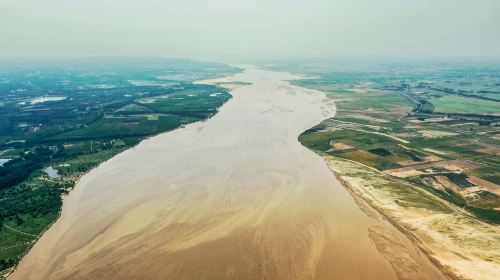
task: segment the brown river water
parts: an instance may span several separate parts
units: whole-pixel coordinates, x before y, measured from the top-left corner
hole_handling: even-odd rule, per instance
[[[444,277],[409,240],[382,219],[369,216],[363,212],[348,191],[338,182],[321,157],[301,145],[296,138],[300,133],[335,114],[335,106],[323,93],[290,85],[287,80],[295,78],[289,74],[250,68],[228,80],[253,83],[231,91],[232,97],[213,118],[153,137],[107,161],[81,178],[74,190],[65,198],[61,217],[40,239],[8,279],[390,279],[438,279]],[[373,229],[381,229],[385,234],[374,235],[381,241],[375,243]],[[384,237],[397,237],[396,251],[392,250],[394,242]]]

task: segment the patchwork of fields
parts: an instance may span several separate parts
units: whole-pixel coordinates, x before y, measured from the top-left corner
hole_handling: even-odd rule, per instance
[[[485,221],[499,223],[500,211],[500,143],[500,101],[493,100],[500,97],[500,92],[494,84],[498,82],[490,79],[498,69],[485,67],[478,70],[472,67],[466,75],[462,71],[454,72],[448,70],[423,72],[403,71],[399,70],[399,76],[393,77],[388,69],[385,77],[383,72],[347,72],[335,77],[333,73],[314,73],[320,79],[309,79],[298,81],[299,85],[326,91],[329,97],[336,100],[338,113],[335,118],[327,120],[303,134],[300,140],[310,148],[327,153],[333,156],[352,160],[415,184],[466,209]],[[427,112],[421,108],[425,105],[429,106],[439,113]],[[463,81],[463,75],[476,79]]]
[[[341,111],[338,116],[325,122],[303,134],[300,139],[307,147],[327,153],[330,155],[355,161],[383,172],[389,175],[412,182],[468,210],[486,221],[498,223],[498,211],[500,207],[500,164],[498,156],[500,149],[496,136],[500,129],[494,127],[480,126],[476,123],[455,126],[450,124],[453,120],[427,121],[408,116],[399,121],[405,125],[399,125],[394,121],[373,123],[368,127],[362,120],[358,123],[349,116],[345,119]],[[369,116],[380,118],[378,114]]]
[[[500,264],[499,245],[500,199],[500,93],[497,66],[476,66],[462,68],[429,66],[430,70],[422,70],[415,66],[406,68],[398,66],[396,71],[389,66],[381,66],[378,71],[325,71],[311,67],[307,74],[318,78],[295,81],[298,85],[324,91],[336,102],[337,115],[304,132],[299,139],[304,145],[322,156],[337,176],[351,192],[367,201],[410,236],[416,237],[416,242],[446,269],[461,277],[476,279],[491,279]]]

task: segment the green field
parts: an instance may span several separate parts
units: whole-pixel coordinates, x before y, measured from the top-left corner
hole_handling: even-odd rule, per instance
[[[491,75],[487,74],[474,80],[474,91],[464,92],[467,88],[462,73],[447,72],[413,73],[410,68],[406,74],[385,73],[385,78],[374,72],[346,73],[340,76],[338,72],[312,73],[319,78],[293,81],[298,85],[322,91],[335,101],[338,115],[306,131],[299,138],[300,142],[311,149],[339,160],[348,160],[402,177],[394,177],[399,181],[403,180],[415,187],[424,189],[439,197],[466,209],[480,219],[495,224],[500,223],[500,197],[485,185],[478,185],[479,190],[469,193],[468,188],[476,185],[468,181],[477,177],[492,184],[500,184],[500,163],[496,154],[500,151],[500,146],[497,139],[500,131],[498,118],[490,114],[500,114],[500,103],[485,99],[494,94],[485,95],[481,92],[491,90]],[[450,161],[457,160],[466,167],[460,170],[434,163]],[[476,97],[465,97],[460,94],[469,94]],[[449,184],[442,178],[448,178]]]
[[[323,91],[328,94],[328,97],[337,101],[336,104],[338,110],[375,110],[388,111],[392,109],[401,107],[411,109],[412,104],[406,97],[394,92],[378,92],[372,89],[364,89],[361,91],[354,91],[349,89],[348,85],[343,84],[337,85],[336,84],[332,85],[328,80],[322,80],[314,82],[310,80],[300,80],[292,82],[297,85]]]
[[[500,102],[491,101],[454,95],[448,95],[435,99],[431,99],[430,101],[434,106],[434,112],[450,113],[473,114],[491,114],[500,113]]]

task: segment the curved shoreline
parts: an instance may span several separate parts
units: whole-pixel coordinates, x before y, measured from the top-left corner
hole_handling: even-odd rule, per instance
[[[355,199],[361,199],[365,203],[366,203],[379,214],[388,222],[402,233],[416,246],[422,251],[431,262],[435,264],[437,268],[441,270],[449,279],[456,280],[463,280],[467,279],[459,276],[450,269],[444,266],[432,253],[425,245],[425,243],[408,230],[401,225],[389,215],[382,209],[355,190],[350,183],[343,179],[341,177],[339,173],[332,168],[332,172],[335,176],[342,184],[351,194]]]
[[[401,204],[410,203],[414,200],[414,195],[407,196],[405,188],[400,192],[387,186],[395,183],[394,188],[402,188],[381,172],[351,160],[339,158],[324,153],[320,151],[316,151],[324,160],[332,171],[351,194],[359,200],[369,205],[417,246],[427,257],[431,262],[451,279],[493,279],[498,267],[498,254],[493,249],[498,238],[498,227],[484,223],[456,209],[446,201],[434,198],[443,205],[442,208],[410,207],[398,206]],[[433,199],[431,194],[414,186],[407,184],[408,189],[418,193],[426,199]],[[374,187],[375,185],[386,186],[382,188]]]
[[[98,164],[89,170],[79,175],[75,181],[71,189],[72,190],[77,186],[82,177],[83,177],[90,173],[95,169],[99,168],[103,164],[110,160],[114,157],[129,150],[133,149],[144,141],[148,141],[150,138],[184,128],[187,125],[182,125],[178,127],[170,130],[161,132],[155,135],[151,135],[146,137],[140,141],[136,144],[116,154],[104,161]],[[37,235],[35,239],[30,242],[30,247],[29,245],[24,252],[20,256],[21,260],[28,254],[33,247],[44,234],[60,219],[63,210],[62,206],[57,213],[57,217],[41,232]],[[0,275],[0,279],[7,279],[11,274],[15,272],[19,264],[19,262],[14,266],[1,272],[5,274]],[[193,123],[206,121],[208,119],[216,115],[219,111],[221,107],[217,107],[215,113],[206,119],[200,120]],[[62,201],[64,205],[64,201],[68,194],[62,194]],[[221,79],[227,76],[219,77],[213,79]],[[222,106],[231,99],[229,98]],[[198,81],[193,81],[194,85]]]
[[[269,277],[277,279],[328,279],[332,277],[368,279],[378,276],[396,280],[396,273],[368,238],[368,227],[384,225],[361,212],[349,193],[333,176],[323,160],[298,142],[296,137],[305,129],[332,115],[324,101],[323,93],[292,86],[286,82],[284,74],[255,70],[246,70],[255,76],[252,85],[231,92],[236,96],[224,105],[220,112],[206,122],[190,124],[185,128],[156,136],[139,144],[136,149],[123,152],[86,175],[65,202],[61,219],[43,236],[21,263],[20,269],[12,274],[12,279],[32,278],[103,277],[129,277],[150,276],[188,279],[196,275],[209,279],[239,276],[250,279]],[[419,259],[413,259],[411,264],[424,279],[440,278],[439,274]]]

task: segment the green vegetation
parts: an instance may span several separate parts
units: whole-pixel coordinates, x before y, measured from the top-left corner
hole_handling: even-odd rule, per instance
[[[397,195],[404,198],[397,203],[410,207],[430,207],[431,203],[416,196],[411,200],[411,186],[425,190],[462,208],[483,221],[495,224],[500,224],[500,166],[498,141],[500,133],[500,92],[490,85],[499,81],[491,81],[491,77],[498,77],[498,67],[473,65],[459,68],[436,66],[430,71],[398,65],[397,74],[387,64],[376,71],[347,72],[320,70],[312,66],[311,75],[319,78],[295,81],[296,84],[327,92],[329,97],[336,101],[338,115],[304,132],[299,138],[302,144],[337,161],[350,160],[383,172],[390,184],[382,184],[390,193],[401,192]],[[394,182],[404,182],[406,187]]]
[[[429,100],[435,108],[434,111],[438,112],[447,113],[479,114],[491,114],[500,112],[500,102],[460,96],[452,95],[448,95],[433,99]]]
[[[137,144],[144,138],[177,128],[183,125],[211,117],[231,96],[223,89],[215,86],[192,84],[193,80],[221,76],[237,70],[223,65],[179,60],[151,59],[147,58],[124,60],[106,59],[88,62],[61,63],[42,65],[2,65],[0,69],[0,151],[0,276],[14,266],[42,233],[57,219],[62,203],[61,197],[70,191],[81,175],[117,154]],[[45,172],[49,166],[52,171]]]
[[[364,88],[349,90],[335,88],[331,88],[325,92],[328,92],[331,98],[338,99],[337,105],[338,109],[347,110],[379,110],[386,111],[391,109],[391,107],[411,107],[412,103],[404,96],[391,94],[393,93],[380,92],[370,89]],[[310,80],[302,80],[294,81],[293,83],[299,86],[313,88],[319,90],[324,90],[325,85],[330,85],[330,81],[322,79],[318,81]]]
[[[423,113],[433,113],[435,110],[435,104],[437,104],[433,101],[432,103],[425,100],[422,100],[420,104],[421,104],[421,108],[417,109],[418,110],[419,110]],[[444,111],[439,111],[442,112]]]
[[[164,115],[160,116],[155,120],[150,120],[150,115],[142,115],[140,116],[130,116],[111,118],[103,118],[98,120],[83,128],[66,132],[53,137],[47,138],[50,140],[67,140],[101,139],[131,137],[135,136],[138,137],[152,135],[175,128],[180,126],[180,120],[179,116],[173,115]]]

